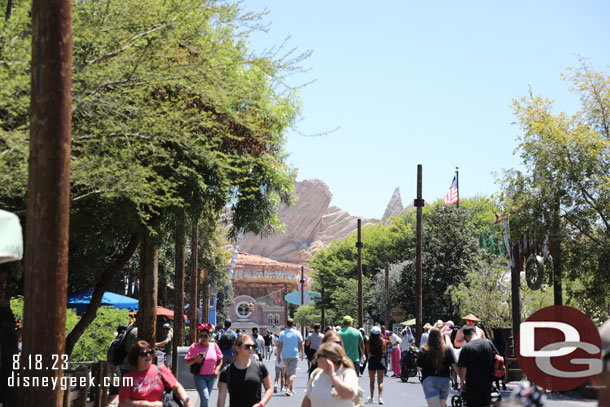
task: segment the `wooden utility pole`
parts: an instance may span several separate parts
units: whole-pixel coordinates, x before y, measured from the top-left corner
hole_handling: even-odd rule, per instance
[[[385,291],[384,302],[385,302],[384,306],[385,314],[384,312],[385,318],[385,325],[386,327],[390,327],[389,302],[389,265],[387,262],[385,265]]]
[[[152,345],[156,342],[156,316],[158,285],[158,253],[157,240],[146,226],[142,226],[141,231],[140,272],[139,301],[139,306],[137,319],[138,333],[138,339],[144,340],[148,342]]]
[[[357,241],[356,245],[358,252],[358,323],[358,327],[363,327],[363,298],[362,275],[362,250],[363,244],[361,238],[361,219],[357,219]]]
[[[418,163],[417,172],[417,197],[414,201],[414,205],[417,209],[416,242],[416,288],[415,292],[416,298],[416,343],[420,342],[422,331],[423,310],[422,306],[423,298],[422,255],[422,212],[424,204],[424,200],[422,198],[422,165]]]
[[[198,312],[197,314],[198,308],[198,219],[195,217],[191,233],[191,267],[190,290],[190,300],[189,313],[190,317],[189,334],[189,342],[193,343],[197,340]]]
[[[520,274],[522,267],[522,262],[520,246],[521,240],[515,244],[512,245],[512,254],[513,262],[511,272],[511,292],[513,336],[513,349],[516,342],[521,321],[520,290]]]
[[[20,367],[28,367],[28,358],[34,359],[36,355],[42,355],[42,369],[21,370],[20,374],[33,380],[34,376],[60,379],[63,375],[62,369],[53,370],[52,356],[65,354],[65,334],[67,291],[70,186],[72,54],[72,2],[68,0],[34,0],[32,7],[32,51],[31,74],[30,128],[25,259],[23,342]],[[62,405],[63,391],[47,386],[36,386],[20,392],[19,405],[24,407],[35,406],[47,406],[58,407]]]
[[[288,293],[287,284],[288,283],[284,282],[284,293],[283,297],[284,305],[284,326],[285,328],[287,323],[288,317],[288,304],[286,300],[286,297]]]
[[[300,280],[301,290],[301,300],[300,302],[302,306],[305,305],[304,296],[304,281],[305,283],[304,276],[304,266],[301,266],[301,276]],[[305,336],[305,327],[303,324],[301,327],[301,334],[304,339]]]
[[[178,211],[176,225],[176,231],[175,244],[176,248],[175,259],[175,273],[174,324],[174,334],[172,344],[172,360],[177,362],[178,358],[177,348],[184,345],[184,290],[185,280],[184,276],[185,266],[185,255],[186,233],[185,223],[186,219],[186,213],[183,208]],[[172,372],[175,376],[177,372],[177,363],[172,363]]]

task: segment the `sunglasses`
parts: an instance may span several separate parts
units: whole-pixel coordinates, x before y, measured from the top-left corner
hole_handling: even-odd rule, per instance
[[[254,349],[255,347],[255,345],[253,344],[244,344],[243,347],[248,350],[249,349]]]
[[[317,353],[316,358],[321,358],[321,357],[325,358],[329,358],[330,356],[330,355],[323,353]]]
[[[145,357],[151,355],[153,355],[154,352],[151,350],[147,351],[144,351],[139,353],[139,356]]]
[[[333,342],[340,345],[342,344],[341,340],[333,340],[335,341],[331,341]]]
[[[202,338],[209,338],[209,335],[207,334],[200,334],[199,337]]]

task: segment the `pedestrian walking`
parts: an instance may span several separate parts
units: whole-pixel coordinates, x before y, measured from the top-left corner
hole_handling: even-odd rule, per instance
[[[228,319],[224,321],[224,329],[220,329],[216,334],[215,340],[223,354],[223,362],[224,366],[227,366],[233,362],[234,358],[234,349],[233,345],[238,336],[237,333],[230,329],[232,322]]]
[[[321,345],[327,342],[333,342],[343,347],[343,343],[338,333],[333,330],[328,330],[324,335],[321,342]],[[316,360],[315,357],[313,362],[309,368],[308,373],[308,377],[310,377],[312,372],[318,367],[317,358]]]
[[[313,332],[308,335],[305,341],[305,348],[309,350],[306,353],[307,358],[308,362],[308,368],[310,368],[312,363],[315,359],[315,354],[319,348],[322,340],[323,336],[320,332],[321,327],[319,323],[315,323],[313,327]]]
[[[211,335],[209,323],[198,327],[198,341],[191,345],[185,357],[186,363],[193,375],[195,387],[200,399],[200,407],[208,407],[210,395],[213,389],[216,380],[219,376],[223,360],[223,354],[216,342],[210,342]]]
[[[240,335],[234,343],[235,359],[233,363],[221,371],[218,386],[218,398],[217,407],[225,407],[227,392],[229,395],[229,407],[264,407],[269,401],[273,393],[270,377],[264,363],[251,360],[254,354],[255,344],[251,336],[247,335]],[[261,397],[261,385],[264,387],[265,391]]]
[[[359,387],[357,374],[353,364],[340,345],[332,342],[328,342],[321,345],[316,355],[319,367],[313,372],[308,382],[307,388],[302,402],[301,407],[353,407],[353,399],[357,396]]]
[[[430,330],[428,340],[421,349],[417,361],[418,368],[422,373],[422,387],[429,407],[444,407],[449,393],[450,385],[450,367],[457,369],[456,361],[452,349],[447,346],[440,330],[435,327]]]
[[[289,317],[286,323],[287,327],[280,335],[278,342],[278,357],[280,361],[283,361],[286,369],[287,387],[285,393],[288,397],[294,395],[293,386],[299,355],[302,361],[304,358],[304,348],[303,339],[299,331],[294,328],[294,320]]]
[[[421,349],[426,342],[427,342],[430,329],[432,328],[430,324],[428,323],[426,323],[423,327],[423,332],[421,336],[420,341],[419,348]]]
[[[275,370],[274,387],[273,392],[276,393],[278,392],[278,383],[279,381],[281,391],[285,391],[286,382],[285,371],[285,366],[283,362],[277,356],[277,349],[275,352]]]
[[[383,404],[383,381],[384,375],[387,369],[385,362],[385,356],[387,352],[387,346],[385,341],[381,335],[381,328],[378,326],[374,326],[371,330],[371,334],[367,346],[366,352],[369,356],[368,363],[370,394],[368,400],[369,404],[373,402],[375,386],[375,376],[377,376],[378,398],[379,404]]]
[[[265,342],[263,337],[259,334],[258,327],[253,327],[252,330],[252,338],[254,339],[256,347],[255,352],[256,355],[259,361],[263,361],[265,356]]]
[[[171,371],[172,361],[172,348],[173,330],[168,322],[163,325],[164,336],[164,340],[155,344],[156,347],[165,354],[165,364]]]
[[[491,341],[486,340],[478,337],[475,326],[466,326],[462,328],[463,338],[466,343],[461,349],[458,362],[462,393],[465,393],[466,404],[470,407],[488,406],[491,402],[492,375],[495,350]]]
[[[135,405],[147,405],[153,407],[162,407],[163,404],[161,400],[164,393],[164,389],[172,389],[175,395],[179,397],[185,407],[192,407],[194,406],[183,387],[167,367],[163,365],[156,365],[152,363],[155,352],[148,342],[140,340],[135,343],[130,349],[127,356],[129,362],[133,369],[123,376],[127,378],[132,378],[132,383],[128,386],[122,386],[119,390],[119,407],[129,407]],[[130,380],[125,380],[121,383],[126,383]]]
[[[459,330],[456,335],[454,342],[454,346],[457,348],[462,347],[466,342],[464,336],[463,328],[467,326],[475,328],[474,334],[479,338],[485,339],[486,337],[485,332],[475,324],[481,320],[473,314],[469,314],[463,318],[467,324]]]
[[[271,360],[273,355],[272,350],[272,344],[273,340],[271,332],[268,329],[263,337],[265,348],[265,352],[266,360]]]
[[[394,373],[392,377],[400,377],[401,370],[400,361],[401,357],[400,346],[402,339],[395,333],[390,334],[390,341],[392,352],[391,356],[393,372]]]
[[[358,366],[360,361],[360,355],[365,358],[364,340],[360,332],[356,329],[352,327],[353,323],[353,318],[347,314],[342,319],[343,328],[338,332],[342,340],[345,352],[352,362],[353,366]],[[357,370],[356,374],[360,374]]]

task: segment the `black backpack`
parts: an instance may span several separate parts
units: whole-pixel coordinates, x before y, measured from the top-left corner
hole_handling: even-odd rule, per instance
[[[107,361],[116,366],[122,364],[124,359],[127,354],[127,350],[125,349],[126,339],[131,331],[134,327],[134,324],[132,323],[120,334],[115,337],[111,343],[108,349],[107,354]]]
[[[232,347],[233,343],[233,340],[231,336],[231,331],[229,330],[223,330],[218,341],[218,345],[221,350],[228,350]]]

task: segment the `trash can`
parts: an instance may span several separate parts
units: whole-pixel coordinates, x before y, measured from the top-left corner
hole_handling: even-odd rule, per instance
[[[178,380],[186,390],[195,390],[193,376],[190,372],[190,368],[187,365],[185,359],[184,359],[189,349],[188,345],[183,347],[178,347],[178,355],[177,360],[172,361],[176,366],[177,378]]]

